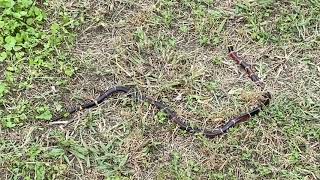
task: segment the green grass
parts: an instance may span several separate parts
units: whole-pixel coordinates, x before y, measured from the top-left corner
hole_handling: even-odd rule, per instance
[[[190,0],[130,1],[64,1],[0,0],[0,173],[0,179],[90,179],[319,179],[320,107],[320,63],[319,59],[320,51],[320,2],[316,0],[277,1],[273,0],[241,1]],[[259,116],[230,130],[228,134],[212,139],[183,132],[168,120],[166,114],[145,103],[136,102],[122,96],[114,97],[101,106],[76,114],[70,118],[75,121],[66,127],[48,125],[54,116],[65,112],[67,108],[98,96],[104,90],[115,85],[133,85],[146,94],[170,104],[180,115],[189,119],[192,125],[211,128],[217,126],[227,119],[249,109],[254,101],[251,97],[259,95],[254,86],[245,75],[227,56],[227,47],[231,43],[255,68],[266,84],[266,89],[272,93],[272,103]]]
[[[2,78],[0,83],[1,91],[0,101],[2,102],[4,108],[0,112],[2,116],[1,123],[3,127],[12,128],[23,125],[28,119],[45,120],[50,120],[52,116],[48,103],[42,104],[44,97],[39,96],[29,99],[25,96],[19,94],[30,91],[40,85],[45,84],[60,85],[70,78],[74,73],[75,69],[70,58],[66,58],[67,54],[62,49],[70,47],[70,43],[74,42],[74,35],[71,31],[74,26],[79,23],[65,12],[61,12],[55,19],[49,19],[44,11],[33,4],[32,0],[19,1],[3,0],[1,4],[2,15],[0,16],[1,32],[0,40],[1,48],[1,66]]]

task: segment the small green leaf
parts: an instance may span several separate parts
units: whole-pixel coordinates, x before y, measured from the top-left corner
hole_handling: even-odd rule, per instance
[[[10,128],[12,128],[16,126],[17,125],[10,120],[9,120],[5,122],[5,127]]]
[[[19,0],[18,2],[24,7],[28,7],[34,2],[31,0]]]
[[[6,84],[0,82],[0,97],[2,97],[8,92]]]
[[[222,32],[223,29],[227,20],[228,19],[224,19],[220,24],[217,31],[218,33]]]
[[[23,52],[16,52],[15,55],[18,60],[20,60],[24,57],[25,53]]]
[[[37,116],[36,115],[36,119],[45,120],[50,120],[52,118],[52,114],[49,109],[48,107],[40,107],[36,109],[38,110],[36,111],[40,114]]]
[[[40,9],[36,7],[33,8],[34,12],[35,16],[36,14],[36,20],[38,21],[42,21],[44,18],[44,14],[41,9]]]
[[[25,11],[20,11],[19,13],[21,17],[24,16],[28,15],[27,14],[27,12]]]
[[[57,34],[55,33],[59,32],[60,27],[59,24],[55,23],[51,25],[51,30],[52,34]]]
[[[18,19],[22,18],[21,17],[21,15],[22,14],[18,13],[14,12],[16,13],[12,13],[13,17],[14,17]]]
[[[20,46],[16,46],[12,49],[15,51],[19,51],[23,48]]]
[[[67,66],[64,70],[64,72],[67,76],[71,77],[74,73],[75,70],[74,69],[72,66]]]
[[[10,50],[9,51],[13,49],[16,43],[16,39],[15,38],[11,36],[7,36],[5,39],[6,44],[5,45],[6,50]]]
[[[53,149],[49,152],[49,156],[54,157],[59,157],[63,155],[64,155],[64,150],[59,148],[55,148]]]
[[[218,82],[216,81],[210,81],[212,82],[208,82],[206,85],[206,88],[211,92],[215,92],[218,88]]]
[[[184,25],[180,27],[179,30],[184,33],[187,33],[189,30],[188,26]]]
[[[36,178],[34,179],[38,180],[42,180],[45,179],[46,169],[45,165],[43,164],[45,163],[39,162],[38,161],[35,165],[35,172]]]
[[[26,21],[26,22],[28,25],[32,25],[33,22],[34,24],[34,19],[32,18],[28,18]]]
[[[70,148],[70,152],[77,157],[84,160],[86,159],[86,157],[88,154],[89,153],[87,149],[83,147],[79,146],[74,146],[74,148],[73,146],[71,150]]]
[[[164,124],[167,120],[168,118],[166,113],[162,111],[159,111],[156,115],[155,117],[157,121],[158,120],[159,123]]]
[[[1,47],[4,43],[4,40],[2,36],[0,36],[0,45]]]
[[[7,53],[6,52],[2,52],[1,54],[0,52],[0,62],[3,62],[7,57]]]
[[[14,5],[15,4],[14,0],[0,0],[0,8],[12,8]]]
[[[0,28],[3,28],[5,26],[5,22],[4,21],[0,21]]]
[[[221,65],[222,64],[223,58],[220,56],[218,56],[213,59],[213,64],[216,65]]]

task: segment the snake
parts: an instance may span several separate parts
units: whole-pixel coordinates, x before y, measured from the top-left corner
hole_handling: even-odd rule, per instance
[[[147,102],[153,105],[160,110],[167,114],[167,118],[177,125],[180,129],[194,134],[201,134],[208,138],[213,138],[228,132],[229,129],[234,127],[238,124],[247,121],[252,117],[257,115],[262,109],[270,104],[271,97],[271,93],[267,91],[262,93],[262,97],[257,105],[249,111],[248,111],[230,119],[224,124],[218,127],[210,129],[204,129],[197,127],[191,126],[185,118],[181,117],[173,110],[169,106],[162,102],[149,97],[142,94],[134,90],[130,87],[124,86],[114,86],[102,93],[99,97],[95,99],[78,106],[72,108],[68,110],[66,114],[56,117],[53,121],[57,121],[63,118],[66,118],[75,113],[79,111],[95,107],[102,103],[108,99],[115,94],[120,93],[126,94],[130,97],[134,99]],[[246,73],[251,80],[260,90],[260,91],[264,91],[266,85],[260,79],[254,72],[251,65],[241,58],[236,51],[235,52],[233,46],[228,46],[228,56],[238,64]]]

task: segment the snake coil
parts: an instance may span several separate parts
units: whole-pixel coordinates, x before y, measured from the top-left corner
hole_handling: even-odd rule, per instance
[[[132,98],[148,102],[166,113],[171,121],[178,125],[180,129],[184,130],[191,133],[200,133],[208,138],[212,138],[227,132],[231,128],[240,123],[249,120],[253,116],[257,115],[264,107],[270,104],[271,95],[268,91],[263,93],[263,98],[259,104],[254,108],[250,111],[242,114],[229,120],[225,124],[220,126],[220,127],[209,130],[210,129],[202,129],[195,127],[191,127],[184,118],[178,116],[176,112],[172,110],[169,106],[159,101],[154,100],[150,97],[139,94],[135,91],[132,92],[131,88],[123,86],[116,86],[109,89],[95,100],[92,100],[86,103],[79,106],[73,108],[69,110],[67,114],[70,115],[76,112],[96,106],[104,101],[114,94],[119,93],[125,93]],[[262,92],[264,89],[264,84],[259,78],[253,71],[250,64],[246,63],[243,59],[238,56],[237,51],[236,53],[231,45],[228,49],[229,53],[229,57],[235,61],[240,67],[244,69],[249,77],[256,85]],[[54,121],[64,118],[66,116],[58,116]]]

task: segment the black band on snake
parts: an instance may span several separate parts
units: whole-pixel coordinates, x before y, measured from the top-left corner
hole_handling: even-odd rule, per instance
[[[224,124],[217,128],[211,129],[201,129],[196,127],[192,127],[188,124],[184,118],[178,116],[176,112],[171,109],[170,107],[159,101],[154,100],[151,98],[140,94],[128,87],[122,86],[116,86],[109,89],[95,100],[89,102],[69,110],[67,114],[69,115],[84,109],[94,107],[103,102],[114,94],[119,93],[124,93],[133,98],[136,99],[148,102],[156,107],[160,110],[164,111],[172,122],[178,125],[180,129],[184,130],[191,133],[198,133],[202,134],[208,138],[212,138],[227,132],[231,128],[240,123],[249,120],[253,116],[257,115],[264,107],[270,104],[271,95],[268,91],[263,93],[263,98],[259,104],[254,108],[250,111],[242,114],[238,116],[231,119]],[[252,70],[250,65],[237,55],[232,46],[228,47],[229,53],[229,57],[232,59],[244,69],[249,77],[257,86],[262,91],[264,88],[264,84],[259,78]],[[64,118],[66,116],[58,116],[54,121]]]

